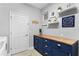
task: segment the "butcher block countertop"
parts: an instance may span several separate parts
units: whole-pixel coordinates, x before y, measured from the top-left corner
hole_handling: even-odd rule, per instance
[[[60,36],[56,36],[44,34],[40,35],[34,35],[42,38],[50,39],[48,40],[53,40],[59,42],[66,43],[64,44],[72,45],[77,42],[77,40],[66,38]]]

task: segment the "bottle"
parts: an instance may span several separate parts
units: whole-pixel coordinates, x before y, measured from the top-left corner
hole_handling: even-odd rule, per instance
[[[42,35],[42,29],[39,29],[39,34]]]

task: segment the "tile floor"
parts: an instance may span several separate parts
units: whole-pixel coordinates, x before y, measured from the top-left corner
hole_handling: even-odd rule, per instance
[[[11,56],[43,56],[41,54],[36,51],[37,50],[31,49],[33,50],[28,50],[18,53],[17,53]]]

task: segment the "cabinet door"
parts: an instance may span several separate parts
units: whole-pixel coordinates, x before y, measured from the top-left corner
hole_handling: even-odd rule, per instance
[[[69,53],[67,53],[58,49],[53,49],[53,56],[69,56]]]
[[[44,48],[43,43],[43,39],[41,38],[39,38],[39,44],[38,42],[39,46],[39,50],[43,51],[43,46]]]
[[[45,56],[51,56],[51,54],[52,52],[50,47],[46,45],[43,45],[43,46],[42,50]]]
[[[34,48],[37,50],[39,50],[39,41],[38,37],[34,36]]]

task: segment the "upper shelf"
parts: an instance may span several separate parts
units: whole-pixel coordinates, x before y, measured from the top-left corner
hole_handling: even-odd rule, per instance
[[[78,11],[77,7],[74,7],[67,9],[60,12],[59,13],[59,17],[61,17],[74,14],[78,13]]]

